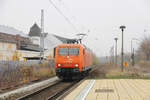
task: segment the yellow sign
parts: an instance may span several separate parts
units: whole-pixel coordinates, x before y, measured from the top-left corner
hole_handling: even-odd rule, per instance
[[[128,61],[124,62],[124,66],[128,66],[128,62],[126,62]]]

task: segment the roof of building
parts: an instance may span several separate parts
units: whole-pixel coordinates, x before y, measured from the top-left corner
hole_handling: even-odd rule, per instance
[[[40,27],[35,23],[30,29],[29,36],[32,36],[30,37],[35,36],[36,36],[40,37],[41,31]]]
[[[16,29],[12,27],[1,25],[0,26],[0,33],[4,33],[14,35],[19,35],[24,37],[28,37],[28,35],[23,33],[23,32]]]

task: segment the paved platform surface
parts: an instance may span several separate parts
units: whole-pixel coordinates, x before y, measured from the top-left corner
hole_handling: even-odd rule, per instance
[[[79,86],[64,98],[64,100],[150,100],[150,80],[136,79],[101,79],[99,80],[87,80],[85,81]]]

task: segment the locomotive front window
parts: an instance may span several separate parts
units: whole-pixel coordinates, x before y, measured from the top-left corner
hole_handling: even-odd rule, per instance
[[[58,50],[58,54],[61,55],[68,55],[68,47],[60,47]]]
[[[78,55],[79,53],[79,48],[77,47],[69,47],[69,55]]]
[[[79,53],[79,48],[77,47],[60,47],[58,50],[58,54],[61,55],[78,55]]]

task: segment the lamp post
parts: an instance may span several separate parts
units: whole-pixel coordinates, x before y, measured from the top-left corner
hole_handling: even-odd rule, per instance
[[[120,26],[121,32],[122,30],[122,42],[121,55],[121,70],[123,73],[124,65],[123,67],[124,57],[124,52],[123,43],[124,39],[123,38],[124,38],[123,34],[124,30],[126,27],[127,26],[122,26],[124,25]]]
[[[114,38],[116,44],[115,47],[115,62],[117,68],[117,42],[118,38]]]

